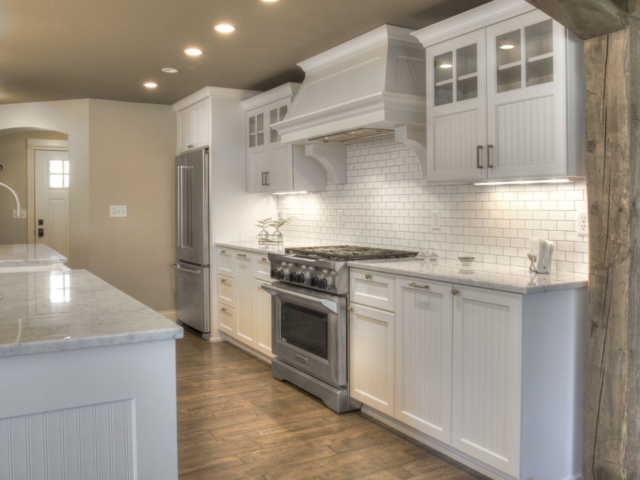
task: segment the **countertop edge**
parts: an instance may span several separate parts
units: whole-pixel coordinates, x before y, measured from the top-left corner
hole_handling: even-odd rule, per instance
[[[100,347],[152,342],[159,341],[184,338],[184,329],[176,324],[176,327],[150,331],[145,331],[125,333],[106,336],[100,336],[72,339],[66,340],[62,339],[50,340],[35,342],[30,342],[23,344],[10,344],[0,345],[0,358],[4,358],[43,353],[50,353],[62,351],[69,351]]]
[[[409,272],[399,269],[385,266],[384,263],[374,265],[368,264],[361,264],[356,261],[352,261],[347,264],[349,268],[354,268],[365,270],[391,274],[413,278],[418,278],[473,287],[519,294],[531,294],[572,289],[588,288],[588,281],[580,281],[561,283],[551,285],[525,286],[512,285],[484,280],[468,279],[424,272]]]

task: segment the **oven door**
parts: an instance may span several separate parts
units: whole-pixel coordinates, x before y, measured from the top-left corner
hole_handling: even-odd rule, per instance
[[[272,295],[272,352],[282,360],[337,387],[347,386],[347,325],[346,298],[280,283],[261,286]]]

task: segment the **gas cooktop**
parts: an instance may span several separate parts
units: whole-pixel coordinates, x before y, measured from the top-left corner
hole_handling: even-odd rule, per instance
[[[414,252],[379,248],[364,247],[344,245],[339,246],[303,247],[294,247],[286,248],[286,253],[289,254],[301,255],[339,261],[348,261],[412,257],[416,256],[418,252]]]

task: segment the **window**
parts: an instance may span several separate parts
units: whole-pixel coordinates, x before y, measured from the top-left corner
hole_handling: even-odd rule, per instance
[[[69,170],[70,168],[68,160],[49,160],[49,189],[69,189]]]

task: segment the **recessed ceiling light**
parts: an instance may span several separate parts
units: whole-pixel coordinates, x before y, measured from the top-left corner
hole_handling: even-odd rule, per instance
[[[223,23],[224,24],[219,24],[214,27],[215,30],[220,33],[224,33],[226,34],[235,31],[235,27],[229,24],[225,24]]]
[[[186,48],[188,49],[184,50],[184,53],[190,56],[198,56],[203,54],[202,50],[195,48],[191,47],[193,48]]]
[[[447,69],[452,68],[453,65],[449,63],[442,63],[440,66],[440,68]]]
[[[143,86],[149,89],[154,89],[158,87],[157,83],[153,82],[147,82],[143,84]]]
[[[165,73],[178,73],[179,71],[178,69],[169,67],[165,67],[164,69],[163,67],[161,71]]]
[[[515,47],[514,45],[510,44],[505,44],[500,46],[501,49],[506,50],[514,49]]]

